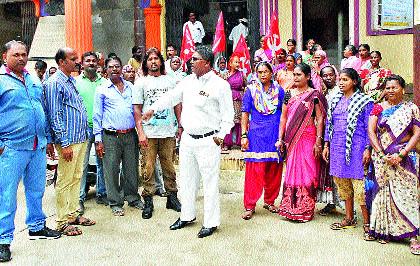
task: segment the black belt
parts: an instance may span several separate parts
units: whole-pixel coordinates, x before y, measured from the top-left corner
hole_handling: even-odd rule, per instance
[[[198,139],[210,136],[219,132],[218,130],[214,130],[212,131],[201,135],[189,134],[192,138],[197,139]]]
[[[113,130],[103,129],[104,133],[111,135],[126,134],[131,132],[134,131],[134,128],[130,128],[132,129],[120,130]]]

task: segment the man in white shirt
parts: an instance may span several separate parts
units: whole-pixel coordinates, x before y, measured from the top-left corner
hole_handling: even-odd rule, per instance
[[[167,43],[166,53],[165,70],[168,72],[166,73],[171,72],[170,63],[171,59],[175,56],[177,56],[177,50],[174,44],[169,43],[168,45]]]
[[[183,107],[181,119],[184,130],[181,138],[179,154],[180,160],[179,169],[180,173],[179,184],[179,192],[181,203],[181,217],[169,228],[174,231],[194,222],[196,218],[195,202],[198,189],[200,175],[203,179],[204,201],[204,217],[203,226],[198,234],[199,238],[207,237],[213,233],[220,224],[220,208],[218,183],[220,171],[220,159],[221,145],[225,136],[229,133],[234,124],[233,121],[234,115],[232,98],[229,84],[213,72],[211,67],[214,57],[210,48],[199,45],[192,57],[192,66],[193,74],[186,77],[171,91],[155,102],[143,116],[143,120],[148,120],[154,113],[176,105],[182,102]]]
[[[248,26],[248,20],[245,18],[241,18],[243,19],[239,19],[239,24],[233,28],[229,36],[229,40],[233,41],[233,51],[235,51],[236,46],[239,40],[241,35],[243,35],[245,39],[247,38],[248,34],[248,29],[247,24]]]
[[[198,44],[202,44],[202,39],[204,38],[205,34],[205,32],[203,26],[201,22],[196,20],[196,14],[193,12],[192,11],[189,15],[189,21],[185,22],[183,26],[183,33],[184,33],[186,25],[188,25],[193,39],[196,45]]]
[[[144,208],[142,214],[142,219],[150,219],[154,210],[153,201],[153,196],[155,193],[155,178],[153,174],[157,155],[158,155],[162,169],[165,188],[168,193],[166,208],[181,212],[181,205],[177,197],[177,193],[176,174],[173,162],[173,157],[175,146],[175,135],[179,124],[180,112],[179,106],[165,108],[154,114],[152,119],[148,121],[142,121],[141,117],[142,113],[150,110],[152,104],[161,98],[175,87],[177,81],[170,75],[166,75],[165,70],[163,57],[157,48],[150,48],[146,53],[142,63],[143,77],[138,78],[135,84],[133,95],[134,114],[138,136],[142,154],[145,159],[145,167],[143,175],[143,190],[142,195],[145,202]]]

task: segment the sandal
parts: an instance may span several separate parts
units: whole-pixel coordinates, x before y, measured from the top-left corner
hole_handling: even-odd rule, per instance
[[[357,223],[356,223],[355,219],[349,219],[345,218],[340,222],[339,222],[331,224],[330,228],[333,230],[340,230],[344,229],[355,228]]]
[[[75,220],[68,223],[71,225],[75,225],[88,226],[92,226],[96,224],[96,221],[90,219],[82,216],[83,215],[78,215]]]
[[[331,212],[335,211],[336,207],[334,204],[327,204],[324,208],[320,210],[318,214],[322,216],[328,216],[326,215],[333,213]]]
[[[373,241],[377,239],[369,233],[369,230],[370,224],[364,224],[363,227],[364,233],[364,237],[362,238],[366,241]]]
[[[274,206],[276,205],[264,203],[263,208],[271,212],[272,213],[278,213],[278,211],[279,211],[277,207]]]
[[[382,244],[386,244],[390,242],[389,241],[384,239],[378,239],[378,243]]]
[[[70,236],[77,236],[82,234],[82,232],[78,227],[71,225],[68,223],[65,224],[59,228],[58,229],[57,231],[61,232],[63,235]]]
[[[410,239],[410,252],[415,255],[420,255],[420,241],[419,243],[416,239],[412,239],[411,241]]]
[[[244,213],[242,215],[242,219],[247,220],[251,219],[253,215],[255,212],[255,210],[253,209],[245,209]]]
[[[125,212],[124,214],[124,210],[123,208],[114,206],[115,207],[110,208],[112,209],[112,214],[115,216],[124,216]]]

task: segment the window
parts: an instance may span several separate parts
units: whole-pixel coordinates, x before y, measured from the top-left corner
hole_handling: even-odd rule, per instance
[[[367,0],[367,27],[368,35],[397,34],[401,34],[412,33],[413,24],[414,18],[414,0]]]

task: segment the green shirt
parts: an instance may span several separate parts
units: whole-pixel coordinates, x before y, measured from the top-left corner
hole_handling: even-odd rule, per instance
[[[107,80],[99,75],[98,74],[95,80],[96,81],[91,81],[90,79],[86,77],[84,73],[82,71],[82,74],[77,77],[76,78],[76,87],[83,100],[83,102],[86,108],[88,117],[88,123],[89,127],[93,127],[93,120],[92,122],[93,112],[94,100],[96,88],[103,84],[103,83]]]

